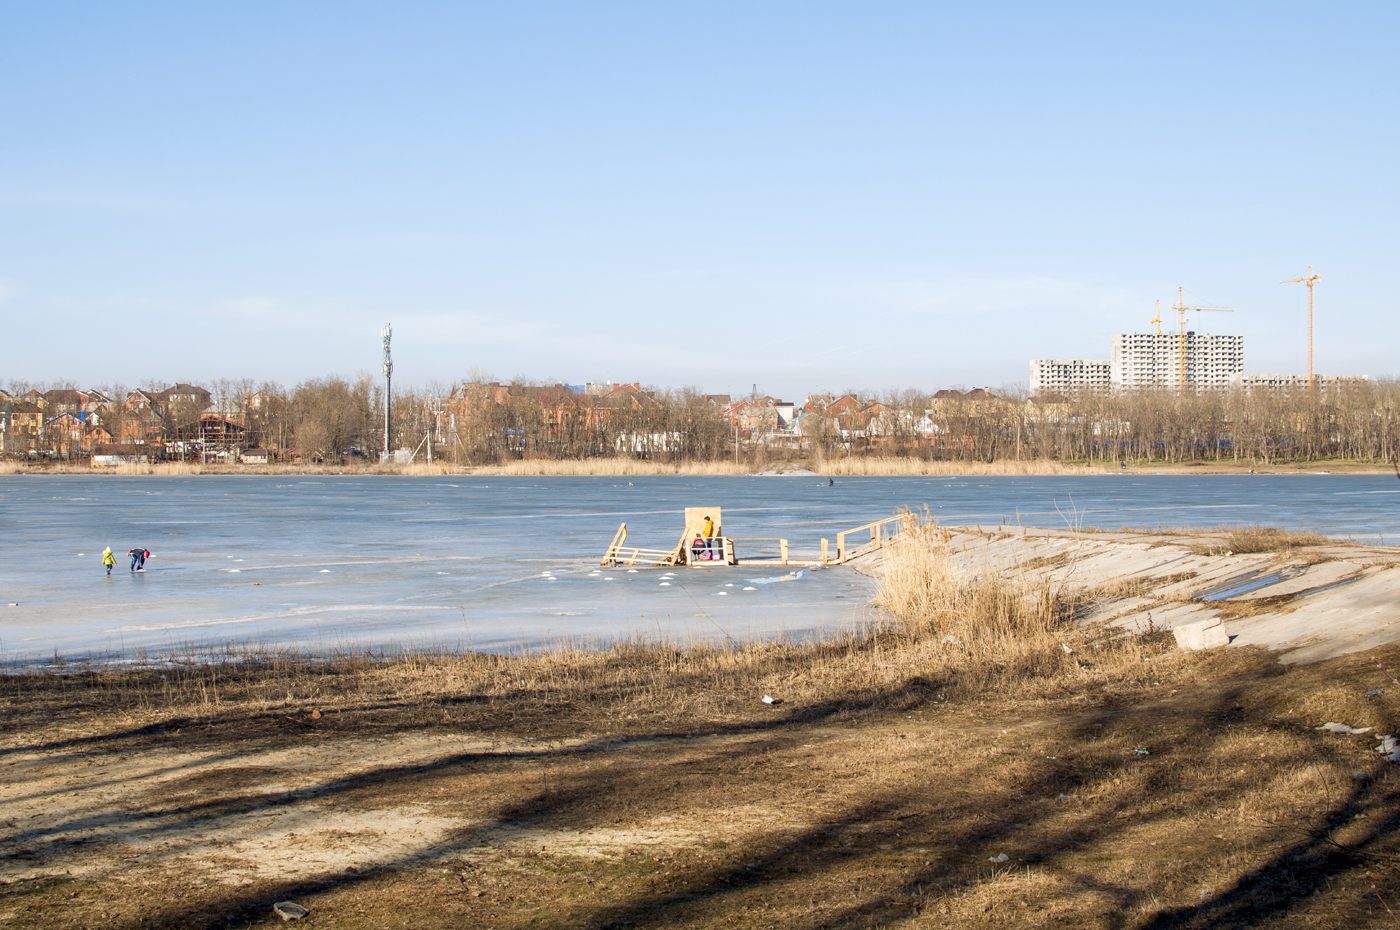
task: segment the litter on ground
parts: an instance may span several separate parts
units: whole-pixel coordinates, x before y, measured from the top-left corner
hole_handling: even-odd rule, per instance
[[[1333,733],[1342,734],[1363,734],[1371,731],[1373,727],[1355,728],[1345,724],[1329,722],[1315,729],[1322,730],[1326,730]]]

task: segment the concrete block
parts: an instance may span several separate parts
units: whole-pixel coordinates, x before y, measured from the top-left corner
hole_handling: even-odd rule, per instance
[[[1228,645],[1229,637],[1219,617],[1175,627],[1172,631],[1178,646],[1186,651],[1196,651]]]

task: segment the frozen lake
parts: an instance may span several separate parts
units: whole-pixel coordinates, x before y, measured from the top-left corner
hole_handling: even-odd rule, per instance
[[[815,553],[822,537],[888,515],[901,505],[928,505],[945,524],[1015,522],[1043,526],[1145,527],[1264,522],[1393,545],[1400,537],[1400,483],[1392,476],[1143,476],[1127,474],[1092,477],[859,478],[767,477],[222,477],[17,476],[0,478],[0,605],[0,644],[0,658],[14,662],[162,654],[234,643],[318,649],[418,645],[498,651],[568,639],[592,642],[642,635],[682,640],[818,635],[869,618],[870,580],[846,568],[811,571],[785,582],[779,568],[663,569],[598,569],[598,559],[621,521],[628,522],[630,543],[661,548],[675,544],[684,506],[720,506],[727,536],[787,536],[795,557]],[[145,574],[131,575],[123,553],[140,545],[154,553]],[[110,579],[98,564],[106,544],[120,557]]]

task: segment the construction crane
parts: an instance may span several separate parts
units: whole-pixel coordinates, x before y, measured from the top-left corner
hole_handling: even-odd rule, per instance
[[[1308,386],[1314,386],[1314,361],[1313,320],[1314,313],[1313,294],[1314,282],[1320,279],[1319,275],[1314,275],[1310,265],[1306,276],[1283,280],[1279,283],[1306,283],[1308,290]]]
[[[1233,312],[1233,308],[1227,307],[1205,306],[1189,306],[1184,304],[1184,288],[1178,287],[1178,303],[1172,307],[1178,314],[1179,335],[1178,340],[1179,362],[1179,389],[1185,390],[1187,382],[1187,332],[1185,328],[1186,315],[1187,311],[1210,311]]]
[[[1160,299],[1156,303],[1156,309],[1154,317],[1150,321],[1154,326],[1156,335],[1162,335],[1160,311]]]

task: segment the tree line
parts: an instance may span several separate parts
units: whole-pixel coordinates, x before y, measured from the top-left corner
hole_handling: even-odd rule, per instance
[[[731,404],[691,389],[624,388],[601,394],[579,394],[563,385],[474,381],[395,389],[389,446],[457,464],[486,464],[521,458],[566,459],[625,456],[670,462],[859,455],[911,456],[925,459],[976,462],[1007,460],[1160,463],[1223,462],[1274,464],[1342,458],[1373,463],[1395,462],[1400,435],[1400,381],[1383,378],[1318,388],[1258,388],[1188,393],[1159,389],[1028,398],[1022,390],[844,392],[852,401],[827,408],[821,399],[798,409],[792,422],[780,423],[767,398],[738,398]],[[289,388],[273,382],[227,379],[205,383],[213,409],[238,422],[236,443],[245,448],[258,446],[301,460],[344,462],[377,455],[384,446],[384,391],[381,379],[364,372],[351,378],[334,375],[309,379]],[[130,391],[123,384],[99,387],[119,406]],[[13,395],[39,386],[10,382]],[[149,391],[165,387],[153,382],[141,386]]]

